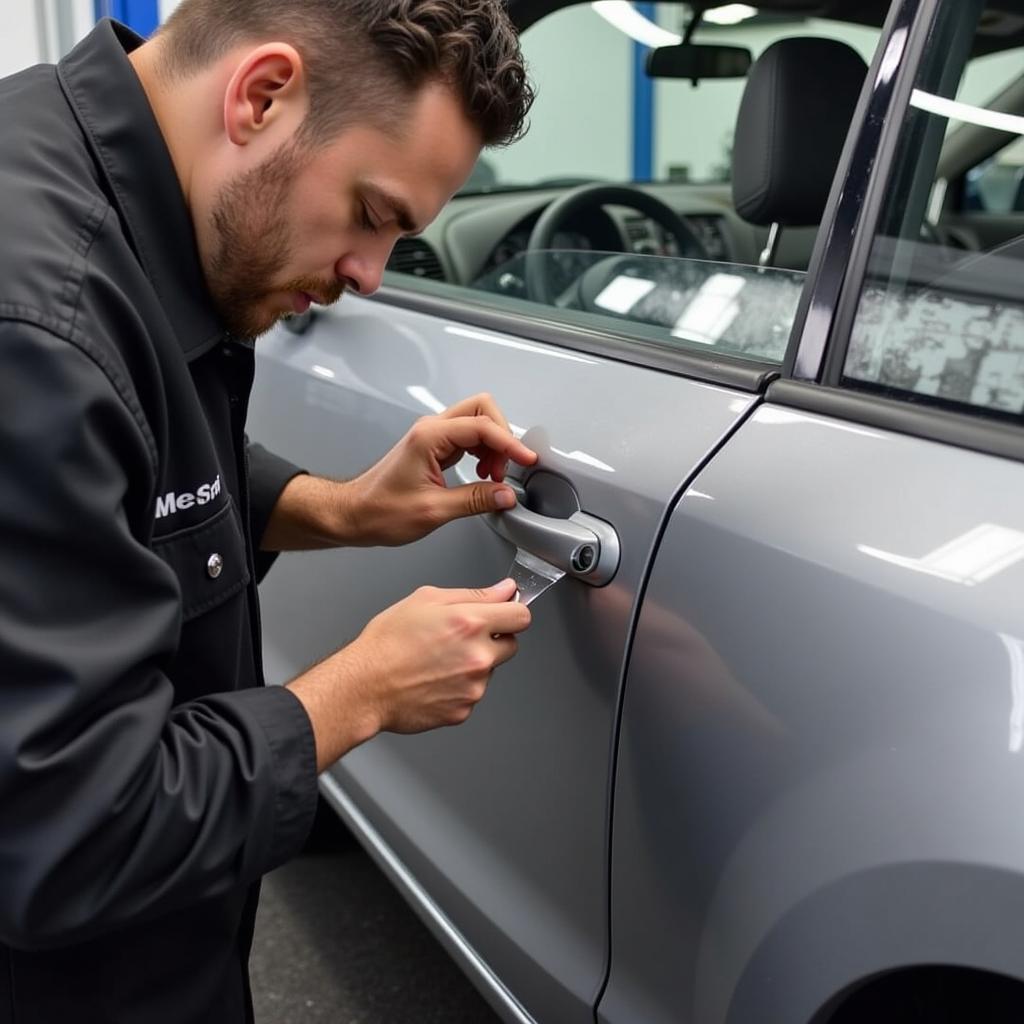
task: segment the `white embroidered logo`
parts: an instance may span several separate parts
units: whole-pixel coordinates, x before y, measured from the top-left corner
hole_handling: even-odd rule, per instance
[[[174,514],[180,511],[207,504],[221,493],[221,481],[219,474],[213,482],[201,484],[195,492],[183,492],[179,493],[172,491],[157,499],[155,518],[160,519]]]

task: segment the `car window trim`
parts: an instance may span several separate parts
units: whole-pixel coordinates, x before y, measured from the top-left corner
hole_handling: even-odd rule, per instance
[[[762,394],[770,382],[779,376],[779,365],[725,355],[676,349],[623,332],[566,325],[542,316],[499,310],[483,303],[428,294],[387,284],[368,298],[372,301],[456,320],[461,323],[554,345],[591,355],[755,394]]]
[[[848,293],[851,270],[855,270],[859,239],[863,238],[873,195],[880,209],[881,197],[871,190],[881,171],[888,177],[898,136],[891,127],[894,100],[910,66],[915,76],[920,52],[912,48],[921,33],[921,22],[926,20],[929,31],[939,0],[901,0],[890,8],[866,80],[869,84],[862,93],[854,113],[855,133],[847,138],[824,213],[808,270],[808,277],[795,318],[789,347],[782,369],[781,377],[809,381],[820,380],[837,334],[837,319],[844,295]],[[892,74],[884,78],[883,65],[892,47],[898,44],[902,32],[905,38]],[[872,229],[877,222],[877,209],[870,221]],[[911,92],[906,89],[906,103]]]
[[[907,401],[853,389],[848,386],[836,387],[802,381],[779,379],[769,385],[765,400],[770,404],[816,413],[866,426],[912,436],[1024,463],[1024,432],[1014,423],[980,417],[975,414]]]

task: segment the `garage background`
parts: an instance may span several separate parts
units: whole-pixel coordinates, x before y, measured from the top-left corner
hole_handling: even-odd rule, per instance
[[[740,79],[714,83],[714,96],[722,106],[722,116],[708,116],[708,93],[701,97],[702,115],[678,119],[692,91],[689,82],[650,81],[642,70],[648,49],[606,19],[610,17],[625,27],[631,17],[646,40],[663,44],[681,31],[689,12],[682,3],[602,3],[577,5],[534,27],[528,37],[527,56],[539,91],[529,135],[517,146],[487,153],[486,158],[499,181],[534,180],[536,166],[552,167],[552,154],[565,153],[565,175],[585,165],[595,177],[612,180],[721,179],[728,171],[732,141],[719,130],[737,108],[743,83]],[[58,60],[101,16],[113,16],[146,36],[177,6],[178,0],[4,0],[7,16],[0,40],[0,77],[33,63]],[[733,24],[729,20],[742,17],[744,5],[730,5],[730,13],[707,15],[703,34],[717,31],[708,19],[721,17],[731,44],[748,45],[756,54],[776,38],[793,33],[796,17],[760,16]],[[844,39],[869,58],[875,34],[853,28],[823,32],[820,24],[808,24],[808,31]],[[571,55],[581,46],[591,54],[583,80]],[[599,124],[602,131],[585,130]]]

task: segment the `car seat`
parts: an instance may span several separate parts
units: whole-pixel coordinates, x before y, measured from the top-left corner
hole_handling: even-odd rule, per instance
[[[735,212],[752,224],[769,228],[768,242],[758,261],[762,265],[773,265],[782,228],[818,225],[821,220],[843,147],[866,76],[867,66],[858,53],[845,43],[828,38],[796,37],[777,41],[764,50],[751,66],[737,117],[732,159],[732,189]]]

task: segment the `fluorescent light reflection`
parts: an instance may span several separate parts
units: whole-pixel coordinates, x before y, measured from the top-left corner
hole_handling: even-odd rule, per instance
[[[1010,753],[1019,753],[1024,745],[1024,644],[1017,638],[1000,632],[999,636],[1006,650],[1010,664],[1011,701],[1009,747]]]
[[[910,104],[919,109],[951,119],[1008,132],[1024,135],[1024,117],[983,108],[938,96],[916,88],[912,93]]]
[[[579,450],[568,452],[552,447],[551,451],[563,457],[602,471],[613,473],[615,472],[614,468],[593,456]]]
[[[620,31],[641,44],[651,47],[676,45],[682,42],[682,37],[662,28],[637,11],[632,4],[623,0],[597,0],[591,4],[593,11]]]
[[[706,11],[703,15],[703,21],[720,25],[734,25],[754,16],[757,12],[755,8],[744,4],[727,4],[721,7]]]
[[[445,327],[446,333],[459,337],[555,358],[592,365],[596,365],[596,360],[554,349],[485,333],[460,327],[450,325]]]
[[[613,279],[599,294],[594,300],[596,305],[615,313],[625,314],[631,311],[636,305],[640,301],[656,287],[655,282],[640,278],[622,275]]]
[[[739,315],[740,309],[737,299],[747,282],[742,276],[717,272],[705,282],[677,321],[671,332],[674,337],[709,345],[717,343]]]
[[[862,553],[900,567],[924,573],[967,586],[974,586],[987,580],[1024,558],[1024,532],[992,524],[982,524],[919,559],[894,554],[864,545],[858,545],[857,549]]]
[[[320,365],[313,365],[311,369],[313,373],[325,379],[333,380],[336,376],[335,371],[327,367]]]
[[[409,386],[405,389],[410,396],[424,406],[431,412],[435,414],[440,414],[447,408],[444,403],[425,387],[416,385],[418,386]]]

